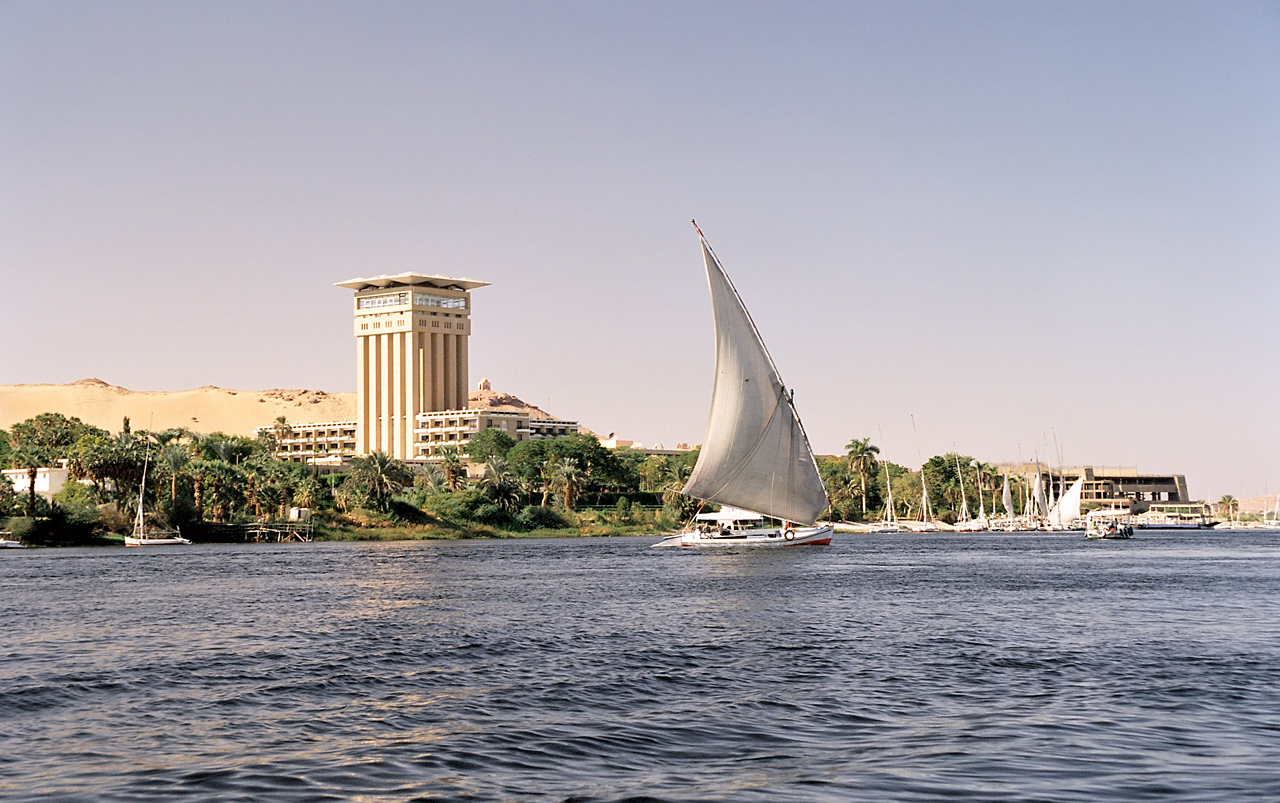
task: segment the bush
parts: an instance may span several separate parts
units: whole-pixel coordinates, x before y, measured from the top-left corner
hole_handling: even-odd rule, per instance
[[[87,517],[80,511],[70,514],[60,508],[54,507],[49,516],[44,518],[15,517],[9,520],[6,529],[13,533],[13,537],[28,544],[43,546],[76,546],[94,543],[97,539],[96,525],[92,517]]]
[[[482,524],[496,527],[509,526],[512,520],[509,514],[496,504],[490,502],[477,506],[473,513],[472,520]]]
[[[131,515],[120,510],[115,503],[108,503],[97,507],[97,518],[101,526],[107,531],[117,533],[127,533],[132,531],[133,525],[133,519]]]
[[[92,486],[75,481],[70,481],[53,498],[54,502],[61,507],[69,509],[76,508],[91,508],[95,509],[100,500],[96,491]]]
[[[516,518],[516,524],[523,530],[549,529],[561,529],[569,526],[563,515],[553,508],[534,505],[529,505],[522,509]]]
[[[466,489],[455,493],[443,492],[432,493],[427,496],[423,506],[426,510],[442,518],[457,521],[477,521],[477,514],[480,507],[491,504],[485,494],[477,489]]]
[[[390,501],[390,513],[393,518],[409,523],[422,524],[430,522],[431,518],[422,510],[413,504],[413,500],[402,498],[397,498]]]

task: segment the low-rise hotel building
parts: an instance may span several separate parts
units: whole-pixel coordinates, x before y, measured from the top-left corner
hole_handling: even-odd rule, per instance
[[[527,413],[478,408],[463,410],[450,410],[422,413],[417,416],[418,425],[414,434],[414,460],[433,461],[442,459],[442,448],[455,447],[464,453],[472,438],[480,431],[490,428],[499,429],[516,441],[565,438],[580,431],[578,423],[573,421],[533,418]]]
[[[358,454],[356,441],[357,425],[355,421],[331,422],[261,426],[254,431],[260,438],[268,434],[273,438],[275,455],[279,459],[305,463],[316,467],[319,473],[324,474],[342,471],[349,458]]]
[[[1199,510],[1205,506],[1203,502],[1190,499],[1185,476],[1142,473],[1132,466],[1108,467],[1081,466],[1058,469],[1039,463],[998,464],[995,469],[997,473],[1020,476],[1032,484],[1038,470],[1047,497],[1057,498],[1083,476],[1084,480],[1081,490],[1081,503],[1087,507],[1125,508],[1135,513],[1142,513],[1157,507],[1163,512],[1172,513],[1192,508]]]

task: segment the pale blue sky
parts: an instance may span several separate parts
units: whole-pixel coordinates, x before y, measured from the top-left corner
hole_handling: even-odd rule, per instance
[[[917,466],[922,456],[955,448],[991,460],[1052,456],[1055,435],[1067,463],[1124,464],[1187,474],[1197,497],[1280,491],[1280,3],[165,3],[0,3],[0,260],[6,332],[0,383],[69,382],[92,375],[134,389],[309,387],[340,391],[355,387],[348,293],[330,285],[349,277],[411,270],[468,276],[494,283],[476,293],[471,374],[597,430],[650,443],[702,440],[713,361],[709,304],[691,217],[697,217],[755,316],[820,452],[836,452],[853,436],[870,435],[892,460]]]

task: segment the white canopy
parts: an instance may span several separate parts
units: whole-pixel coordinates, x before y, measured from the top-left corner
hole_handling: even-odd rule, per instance
[[[760,514],[754,512],[728,506],[723,506],[719,512],[698,514],[695,518],[699,521],[731,522],[740,521],[757,521],[763,518]]]

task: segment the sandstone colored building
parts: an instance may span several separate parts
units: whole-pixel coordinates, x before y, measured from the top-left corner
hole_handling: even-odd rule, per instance
[[[455,447],[464,452],[472,436],[486,427],[501,428],[517,441],[564,437],[579,431],[577,422],[550,419],[539,411],[477,409],[469,406],[469,337],[471,333],[471,291],[489,285],[478,280],[412,273],[349,279],[334,285],[353,291],[353,330],[356,340],[356,420],[257,427],[257,433],[273,435],[279,458],[312,464],[322,471],[341,471],[350,457],[380,451],[402,461],[439,461],[443,447]],[[486,379],[479,390],[492,392]]]

